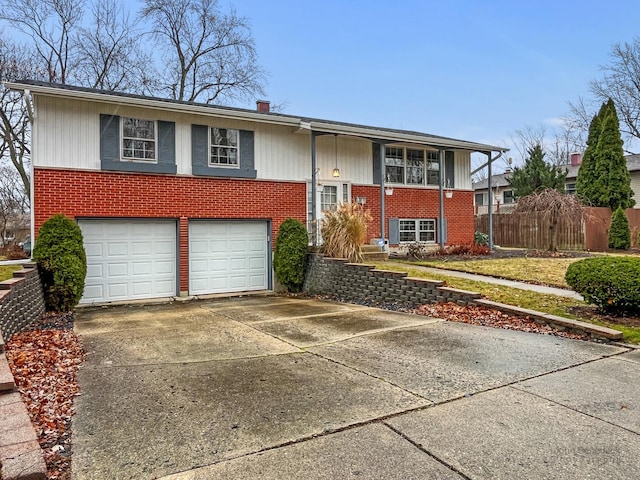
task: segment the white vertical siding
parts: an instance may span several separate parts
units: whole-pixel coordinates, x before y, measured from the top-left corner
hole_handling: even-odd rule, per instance
[[[309,133],[298,133],[291,127],[209,116],[172,112],[156,109],[59,98],[37,95],[35,99],[36,117],[33,139],[33,161],[35,167],[62,167],[79,169],[100,170],[100,114],[127,116],[176,122],[176,152],[177,174],[191,175],[191,124],[197,124],[255,131],[254,155],[258,178],[276,180],[307,181],[311,178],[311,149]],[[373,184],[372,141],[356,137],[338,136],[337,165],[341,173],[340,182],[359,184]],[[316,138],[317,163],[320,180],[333,180],[332,172],[336,165],[334,135],[321,135]],[[456,189],[471,189],[470,168],[470,153],[456,150],[455,157]]]
[[[471,190],[472,188],[471,173],[471,156],[470,152],[464,151],[455,151],[454,161],[455,167],[455,188],[460,189]]]

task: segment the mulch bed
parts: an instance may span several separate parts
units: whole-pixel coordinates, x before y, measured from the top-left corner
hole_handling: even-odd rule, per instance
[[[74,413],[73,399],[80,394],[77,382],[77,370],[83,361],[85,354],[83,347],[73,330],[74,313],[58,314],[46,313],[41,320],[27,330],[13,335],[6,343],[6,353],[17,387],[25,402],[45,458],[48,479],[62,479],[66,480],[71,478],[71,420]]]
[[[629,315],[618,316],[610,315],[600,312],[596,306],[576,306],[568,308],[570,312],[580,318],[612,324],[622,325],[630,327],[640,327],[640,316],[627,316]]]

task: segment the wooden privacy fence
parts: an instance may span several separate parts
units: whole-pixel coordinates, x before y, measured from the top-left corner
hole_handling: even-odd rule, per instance
[[[537,213],[513,214],[493,214],[493,222],[494,244],[505,247],[512,247],[538,249],[548,249],[551,242],[551,236],[550,223],[543,213]],[[557,244],[559,250],[580,250],[603,251],[608,250],[608,234],[611,218],[611,212],[609,208],[595,207],[586,207],[582,222],[569,222],[561,217],[557,227]],[[640,242],[640,209],[627,209],[626,213],[629,220],[632,243],[632,247],[638,247]],[[488,214],[475,216],[475,230],[488,234]]]

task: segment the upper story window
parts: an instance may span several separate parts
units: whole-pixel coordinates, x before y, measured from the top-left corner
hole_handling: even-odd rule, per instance
[[[440,169],[438,151],[420,149],[396,147],[387,147],[385,150],[385,174],[386,182],[391,183],[411,185],[439,185]]]
[[[475,193],[475,205],[482,206],[480,205],[484,205],[485,196],[484,193]]]
[[[235,129],[229,129],[213,127],[210,130],[210,153],[209,166],[239,168],[239,131]]]
[[[122,124],[122,159],[140,161],[157,162],[156,149],[156,122],[152,120],[148,120],[135,118],[122,117],[121,126]]]
[[[515,200],[514,195],[512,190],[505,190],[503,193],[503,203],[506,204],[511,204],[515,203]]]

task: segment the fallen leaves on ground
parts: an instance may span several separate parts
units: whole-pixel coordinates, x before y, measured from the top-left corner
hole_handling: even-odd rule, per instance
[[[546,324],[539,324],[530,319],[529,317],[523,318],[508,314],[497,310],[476,306],[462,306],[449,302],[451,303],[428,304],[422,305],[416,309],[416,313],[423,315],[444,319],[450,321],[513,330],[542,334],[554,335],[574,339],[585,340],[589,338],[587,335],[558,330],[558,329]]]
[[[45,457],[48,479],[66,479],[71,477],[71,419],[74,413],[73,401],[79,393],[77,381],[77,371],[84,358],[84,351],[78,338],[69,327],[69,313],[59,319],[49,313],[35,329],[15,334],[6,343],[6,354],[17,386],[25,402]]]

